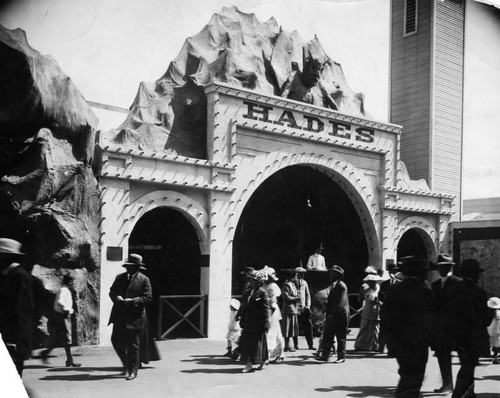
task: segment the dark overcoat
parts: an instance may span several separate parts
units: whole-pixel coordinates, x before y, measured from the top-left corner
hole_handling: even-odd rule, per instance
[[[431,323],[432,325],[433,298],[431,290],[424,281],[414,277],[409,277],[404,280],[389,287],[386,293],[385,301],[381,308],[381,320],[386,336],[389,353],[394,356],[398,356],[406,352],[411,352],[412,347],[416,347],[429,346],[432,334]]]
[[[454,349],[463,348],[477,355],[481,352],[487,333],[487,327],[491,321],[491,317],[487,305],[487,293],[470,279],[465,279],[448,290],[447,296],[447,304],[445,313],[446,317],[447,331],[451,344]]]
[[[242,303],[240,324],[245,332],[260,333],[267,331],[269,327],[270,308],[268,296],[266,292],[263,288],[259,287],[250,295],[247,302]]]
[[[332,285],[326,289],[328,297],[327,302],[325,303],[326,309],[325,307],[326,316],[333,319],[336,319],[348,322],[349,316],[349,309],[348,290],[346,285],[343,281],[339,280],[336,285],[332,289]]]
[[[152,302],[152,290],[149,278],[140,272],[133,275],[129,282],[126,272],[117,276],[110,290],[110,297],[114,304],[110,316],[109,323],[125,325],[128,329],[142,329],[145,325],[147,319],[146,317],[145,304]],[[118,301],[116,297],[120,296],[124,299],[128,298],[133,299],[130,301]]]
[[[448,277],[443,286],[441,278],[435,281],[431,285],[434,301],[433,324],[433,335],[431,343],[431,347],[435,350],[448,350],[450,347],[447,329],[451,326],[446,325],[446,315],[448,296],[448,290],[460,283],[462,279],[453,275]]]

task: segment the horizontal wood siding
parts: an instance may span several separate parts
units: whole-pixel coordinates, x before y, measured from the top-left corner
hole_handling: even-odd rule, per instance
[[[404,1],[398,0],[392,0],[391,62],[391,107],[390,114],[391,122],[402,125],[403,129],[401,140],[401,158],[404,162],[412,179],[424,179],[429,182],[430,168],[430,95],[431,73],[431,34],[432,30],[431,17],[431,0],[418,0],[418,33],[404,37]]]
[[[462,158],[463,70],[464,59],[463,55],[464,37],[464,13],[463,4],[449,1],[445,2],[436,2],[435,17],[436,25],[434,79],[434,97],[432,169],[432,189],[439,192],[455,195],[455,215],[452,219],[457,219],[460,213],[461,193]]]

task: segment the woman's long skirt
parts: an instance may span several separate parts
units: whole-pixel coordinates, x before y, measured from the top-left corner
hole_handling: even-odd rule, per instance
[[[298,316],[295,314],[287,314],[284,318],[283,327],[283,336],[286,337],[294,337],[299,335],[299,327]]]
[[[243,330],[239,342],[239,349],[241,354],[240,358],[241,362],[245,363],[250,362],[253,364],[261,364],[268,360],[268,350],[266,334],[265,332],[259,332],[247,331]]]
[[[272,361],[283,359],[284,345],[284,340],[282,335],[280,321],[282,317],[279,308],[275,309],[270,318],[270,324],[269,329],[267,333],[267,344],[269,352],[269,360]]]
[[[356,339],[354,347],[358,350],[371,351],[378,351],[379,347],[379,339],[380,321],[361,318],[360,327],[359,332]]]

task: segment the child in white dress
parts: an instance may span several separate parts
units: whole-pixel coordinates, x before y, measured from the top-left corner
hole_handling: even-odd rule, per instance
[[[228,330],[226,335],[227,343],[227,351],[223,356],[237,359],[239,355],[237,348],[233,349],[233,342],[237,347],[241,333],[241,328],[238,320],[236,319],[238,311],[240,307],[240,302],[236,299],[230,299],[230,314],[228,326]]]
[[[491,324],[488,327],[488,332],[490,340],[490,345],[492,349],[494,355],[493,362],[495,364],[500,364],[500,360],[499,356],[500,352],[500,299],[496,297],[493,297],[488,300],[488,307],[492,309],[494,313]]]

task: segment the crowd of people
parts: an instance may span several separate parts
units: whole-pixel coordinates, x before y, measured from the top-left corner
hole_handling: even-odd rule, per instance
[[[362,302],[360,328],[354,344],[355,351],[385,352],[396,359],[400,378],[396,391],[396,397],[418,397],[424,379],[429,351],[435,351],[443,383],[434,393],[452,393],[452,398],[474,397],[474,371],[480,357],[493,354],[492,364],[500,364],[500,298],[488,296],[478,283],[482,268],[477,260],[467,259],[461,262],[458,278],[453,271],[455,264],[450,256],[441,253],[435,262],[413,256],[401,258],[398,264],[388,266],[388,278],[382,277],[383,273],[373,267],[367,267],[359,295]],[[270,362],[280,363],[285,359],[285,352],[295,352],[299,347],[298,333],[303,332],[309,350],[313,350],[317,360],[342,364],[346,359],[346,337],[349,331],[350,311],[348,289],[344,280],[344,269],[336,264],[326,269],[330,285],[322,291],[321,309],[324,315],[317,350],[314,346],[312,296],[305,275],[309,271],[301,267],[286,270],[287,276],[281,288],[274,268],[266,266],[258,270],[248,267],[244,270],[245,283],[240,300],[231,299],[226,356],[239,360],[244,364],[243,373],[266,368]],[[112,343],[122,364],[126,380],[136,379],[143,358],[141,352],[148,348],[146,307],[152,300],[151,282],[147,276],[142,257],[131,253],[123,265],[125,271],[116,277],[109,294],[113,304],[110,321],[113,325]],[[0,336],[20,376],[23,371],[24,360],[30,357],[33,314],[36,305],[32,276],[20,264],[24,255],[21,244],[13,239],[0,238]],[[71,318],[75,310],[71,276],[65,275],[53,302],[56,318],[54,336],[60,335],[66,354],[66,367],[78,367],[82,365],[74,361],[71,351]],[[452,352],[458,352],[460,367],[454,384],[452,374]],[[322,262],[319,248],[308,266],[312,269]],[[45,362],[56,342],[51,340],[41,356]],[[429,284],[429,265],[438,272],[439,278]]]
[[[418,397],[424,379],[429,351],[433,351],[438,361],[443,384],[434,393],[452,393],[452,398],[474,397],[474,370],[481,356],[489,356],[492,348],[494,364],[500,363],[500,299],[493,297],[488,299],[485,291],[476,284],[482,270],[478,261],[471,259],[464,260],[460,267],[461,279],[453,274],[454,263],[449,255],[440,254],[435,262],[428,263],[425,259],[414,256],[403,257],[399,263],[388,265],[388,277],[382,277],[382,272],[367,266],[359,294],[361,319],[359,331],[354,344],[354,351],[386,353],[397,361],[400,378],[396,391],[396,397]],[[288,276],[280,290],[274,269],[266,266],[259,270],[245,268],[245,275],[247,279],[237,311],[233,312],[230,330],[239,322],[237,335],[230,341],[239,345],[234,359],[240,358],[245,365],[243,373],[253,371],[256,364],[258,369],[264,369],[270,361],[280,362],[284,359],[283,352],[297,350],[299,329],[304,333],[309,349],[314,350],[312,330],[311,294],[303,275],[308,271],[301,267],[287,270]],[[350,311],[348,289],[343,280],[345,271],[338,265],[327,268],[330,284],[325,290],[325,298],[321,304],[324,318],[317,350],[314,354],[317,360],[340,364],[346,361],[346,337],[349,330]],[[452,351],[457,351],[460,362],[460,368],[454,384],[451,369]],[[432,284],[427,279],[431,267],[440,275]],[[281,293],[281,312],[277,302]],[[337,355],[335,360],[331,359],[332,352]],[[317,249],[315,259],[321,253]]]

